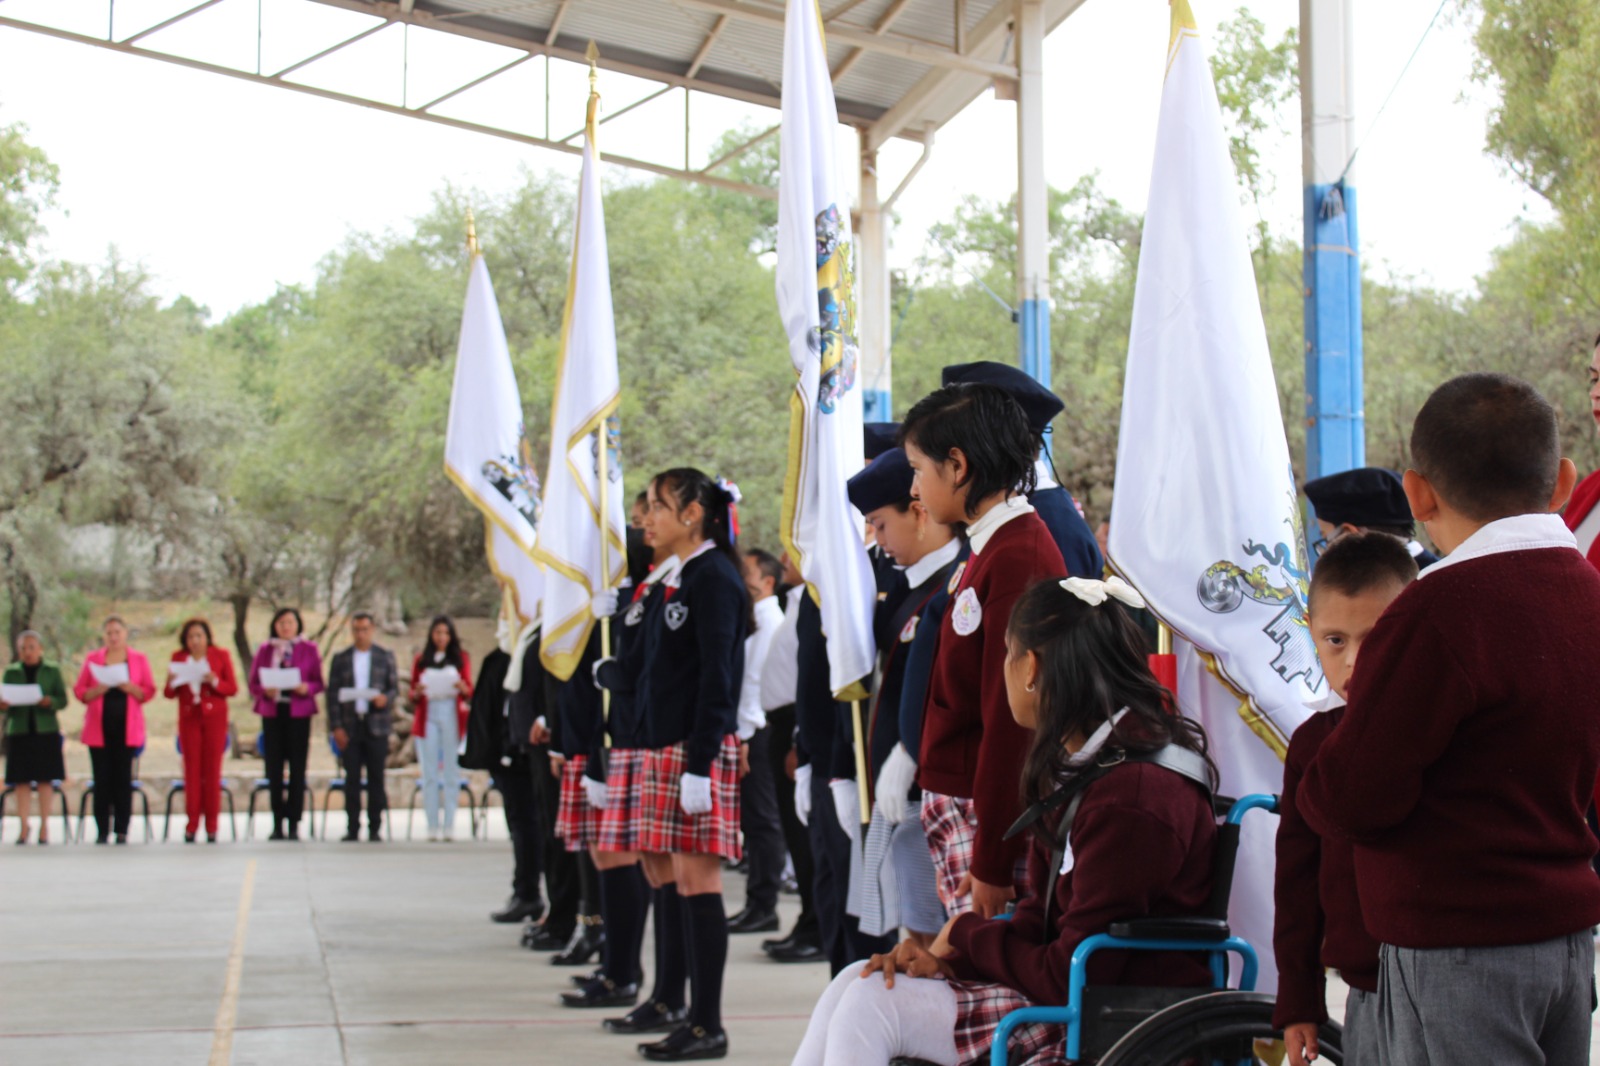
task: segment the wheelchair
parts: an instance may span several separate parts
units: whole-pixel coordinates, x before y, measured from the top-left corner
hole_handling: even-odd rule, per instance
[[[1226,819],[1219,828],[1212,890],[1205,915],[1175,918],[1143,918],[1112,924],[1108,933],[1088,937],[1077,947],[1070,962],[1068,1003],[1064,1006],[1034,1006],[1013,1011],[1000,1022],[990,1054],[990,1066],[1007,1066],[1009,1037],[1020,1026],[1035,1023],[1065,1025],[1067,1061],[1112,1066],[1168,1066],[1257,1062],[1255,1042],[1282,1039],[1271,1020],[1275,998],[1254,991],[1259,964],[1255,948],[1229,930],[1227,913],[1243,816],[1254,809],[1277,813],[1278,797],[1256,793],[1233,801],[1219,796],[1217,806]],[[1092,986],[1087,983],[1087,962],[1095,952],[1107,950],[1204,952],[1208,957],[1215,991],[1206,993],[1193,988],[1152,988],[1125,986]],[[1342,1064],[1341,1027],[1332,1021],[1320,1027],[1320,1062]],[[1227,989],[1229,955],[1240,959],[1239,989]]]

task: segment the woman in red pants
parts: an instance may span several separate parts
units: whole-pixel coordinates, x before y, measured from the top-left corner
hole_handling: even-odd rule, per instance
[[[228,699],[239,691],[229,652],[214,645],[208,621],[194,617],[182,625],[179,649],[173,655],[164,695],[178,700],[179,741],[184,763],[187,819],[185,843],[195,843],[203,816],[209,843],[217,842],[222,762],[227,747],[229,728]],[[206,664],[204,673],[184,667],[177,668],[178,663]]]

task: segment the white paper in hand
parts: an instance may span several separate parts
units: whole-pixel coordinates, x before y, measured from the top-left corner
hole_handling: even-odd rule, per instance
[[[206,674],[211,672],[207,660],[184,660],[182,661],[173,661],[170,666],[170,675],[172,683],[179,685],[188,685],[197,695]]]
[[[458,670],[452,665],[441,668],[429,668],[424,670],[421,676],[421,682],[425,693],[430,700],[452,698],[457,694],[456,685],[460,678]]]
[[[5,684],[0,686],[0,701],[12,706],[32,706],[38,704],[43,697],[42,687],[37,684]]]
[[[367,712],[370,702],[380,694],[379,690],[369,687],[344,687],[339,690],[338,699],[340,703],[349,704],[355,704],[356,713],[360,716],[364,716]]]
[[[290,691],[303,683],[303,678],[298,668],[285,668],[265,667],[259,671],[259,683],[263,689],[278,689],[281,693]]]
[[[98,684],[109,688],[113,688],[130,682],[129,665],[125,662],[117,664],[89,664],[91,673]]]

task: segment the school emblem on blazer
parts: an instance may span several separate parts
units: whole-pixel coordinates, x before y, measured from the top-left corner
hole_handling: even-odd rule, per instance
[[[1253,555],[1265,561],[1252,567],[1224,559],[1210,565],[1198,580],[1197,595],[1203,606],[1214,613],[1231,613],[1248,600],[1277,611],[1261,630],[1279,648],[1271,666],[1287,683],[1302,677],[1313,692],[1320,690],[1324,680],[1308,623],[1307,606],[1310,576],[1300,511],[1291,500],[1290,543],[1280,541],[1270,548],[1251,539],[1240,547],[1247,559]]]
[[[645,608],[644,600],[640,599],[632,604],[629,608],[624,617],[624,624],[629,627],[636,626],[642,620]]]
[[[952,572],[947,587],[947,594],[954,595],[959,586],[965,570],[968,564],[966,560],[962,560],[955,568]]]
[[[962,591],[951,609],[952,628],[958,636],[969,636],[981,626],[983,611],[975,590],[970,587]]]
[[[665,609],[665,623],[670,630],[676,631],[682,627],[688,619],[689,613],[688,606],[681,602],[670,602]]]
[[[899,643],[911,643],[915,637],[920,619],[921,615],[913,615],[907,622],[900,634],[899,639]]]

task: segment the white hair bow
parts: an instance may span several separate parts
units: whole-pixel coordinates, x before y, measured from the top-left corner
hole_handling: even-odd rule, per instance
[[[1132,608],[1144,609],[1147,605],[1143,597],[1130,585],[1119,577],[1113,576],[1105,580],[1100,580],[1070,577],[1060,582],[1061,587],[1092,606],[1098,606],[1104,603],[1108,597],[1115,599]]]

